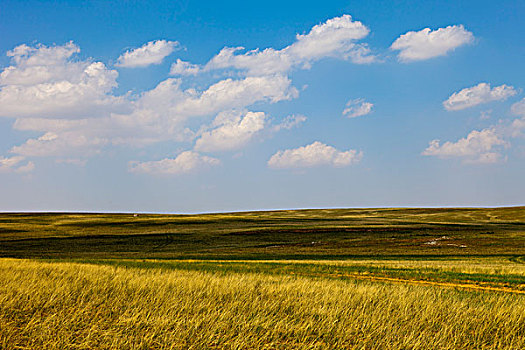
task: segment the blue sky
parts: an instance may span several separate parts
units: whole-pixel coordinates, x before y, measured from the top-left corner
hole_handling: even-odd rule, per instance
[[[171,1],[1,1],[0,14],[0,211],[105,211],[196,212],[319,207],[464,206],[523,205],[525,165],[525,39],[522,21],[525,11],[523,1],[329,1],[319,2]]]

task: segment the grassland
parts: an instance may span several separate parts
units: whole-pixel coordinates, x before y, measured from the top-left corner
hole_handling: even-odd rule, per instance
[[[486,209],[344,209],[184,215],[80,214],[0,214],[0,349],[390,349],[525,349],[525,207]]]
[[[280,349],[289,348],[306,349],[345,348],[368,349],[520,349],[525,348],[525,296],[506,293],[477,293],[447,289],[363,281],[346,281],[254,273],[217,273],[171,269],[148,269],[72,263],[49,263],[28,261],[2,260],[0,266],[2,279],[0,297],[1,348],[63,349],[70,348],[93,349],[154,349],[213,348]]]
[[[39,258],[149,258],[252,259],[335,258],[391,256],[478,256],[525,255],[525,207],[474,209],[339,209],[187,215],[80,214],[0,214],[0,257]]]

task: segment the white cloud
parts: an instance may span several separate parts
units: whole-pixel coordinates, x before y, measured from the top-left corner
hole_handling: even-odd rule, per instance
[[[343,111],[342,115],[348,118],[352,118],[366,115],[372,112],[373,104],[369,102],[366,102],[364,99],[360,98],[359,99],[349,100],[346,105],[346,107]]]
[[[0,75],[0,85],[33,85],[48,82],[51,80],[67,80],[72,76],[78,75],[83,67],[78,65],[69,64],[68,59],[75,54],[79,53],[80,49],[72,41],[61,46],[53,46],[49,47],[42,45],[32,47],[22,44],[7,52],[7,56],[11,58],[13,65],[4,69]]]
[[[15,118],[13,129],[41,133],[8,150],[14,160],[35,157],[55,157],[56,162],[83,165],[88,158],[119,146],[144,147],[160,142],[191,142],[197,138],[195,147],[199,150],[226,150],[241,147],[263,132],[270,133],[294,127],[305,120],[303,116],[289,117],[280,124],[274,126],[262,112],[246,112],[238,119],[224,120],[219,124],[221,112],[235,110],[245,111],[250,105],[272,103],[297,98],[298,91],[286,75],[278,74],[247,76],[239,79],[227,78],[200,89],[190,87],[182,90],[182,79],[170,78],[162,81],[153,89],[137,94],[128,93],[122,96],[115,96],[113,91],[117,86],[117,71],[108,69],[103,63],[76,57],[80,50],[73,42],[63,45],[47,46],[41,45],[31,46],[21,45],[8,52],[12,62],[10,66],[0,71],[0,116]],[[141,58],[155,42],[122,55],[122,65],[129,65],[131,58]],[[171,69],[178,74],[193,74],[200,67],[178,60]],[[200,119],[208,118],[216,115],[215,122],[210,128],[200,127],[200,132],[191,131],[187,125],[199,130]],[[324,35],[322,30],[297,37],[299,41],[307,41]],[[361,24],[353,23],[358,29]],[[337,26],[332,23],[327,28]],[[172,164],[166,159],[165,164]]]
[[[95,118],[68,120],[64,119],[35,118],[24,118],[16,120],[13,126],[15,130],[43,132],[43,134],[39,137],[29,139],[20,145],[15,146],[10,149],[10,153],[21,155],[25,157],[39,157],[84,158],[93,156],[100,153],[104,147],[111,144],[111,137],[117,133],[111,126],[109,122],[111,118]]]
[[[12,148],[10,152],[29,157],[44,157],[48,156],[65,157],[90,157],[100,153],[105,147],[123,145],[142,147],[163,141],[189,141],[194,137],[193,133],[184,126],[188,118],[208,116],[236,108],[242,109],[256,102],[277,102],[283,99],[289,99],[296,96],[297,92],[288,78],[281,76],[267,76],[265,77],[248,77],[239,80],[227,79],[214,84],[201,92],[194,89],[181,90],[181,80],[172,78],[161,82],[154,89],[144,92],[134,101],[129,102],[132,112],[128,113],[112,113],[106,117],[69,120],[65,119],[24,118],[15,120],[14,129],[44,132],[41,137],[30,139],[23,144]]]
[[[516,119],[513,121],[510,127],[510,135],[513,137],[523,137],[523,130],[525,130],[525,117],[521,117],[523,118]]]
[[[175,106],[175,111],[188,116],[195,115],[205,115],[219,112],[224,110],[247,107],[258,101],[267,101],[273,103],[283,100],[287,100],[298,97],[298,90],[292,86],[289,78],[281,75],[275,75],[273,76],[265,76],[249,77],[239,80],[226,79],[212,85],[206,90],[199,94],[194,92],[192,97],[189,93],[186,99]]]
[[[308,34],[302,35],[297,34],[297,41],[286,49],[292,57],[307,62],[327,57],[357,58],[360,64],[364,58],[362,52],[363,47],[355,44],[354,42],[367,36],[369,32],[368,28],[358,21],[353,21],[351,15],[345,15],[329,19],[324,23],[314,26]]]
[[[291,57],[279,50],[268,48],[262,51],[256,50],[249,51],[244,54],[238,54],[236,53],[244,49],[243,47],[225,47],[205,65],[205,70],[221,69],[226,68],[233,68],[247,71],[253,75],[262,75],[279,73],[283,73],[289,70],[293,64]]]
[[[520,118],[516,118],[512,123],[509,130],[512,137],[524,137],[523,131],[525,130],[525,97],[521,101],[514,103],[511,107],[511,112],[516,115],[520,116]]]
[[[521,116],[509,122],[500,121],[500,123],[480,131],[475,130],[471,132],[464,138],[462,138],[455,142],[447,142],[440,144],[439,140],[434,140],[430,142],[428,147],[422,153],[422,155],[429,156],[435,156],[443,159],[456,158],[460,159],[465,163],[494,163],[507,160],[503,150],[511,147],[510,140],[513,138],[523,137],[525,128],[525,98],[511,106],[511,113]],[[507,89],[503,85],[498,87],[500,92],[495,96],[502,96]],[[498,88],[491,89],[488,86],[488,91],[493,91]]]
[[[144,67],[154,64],[158,64],[162,63],[163,59],[172,53],[179,45],[178,41],[157,40],[155,41],[150,41],[139,48],[127,51],[119,57],[116,66],[129,68]]]
[[[30,172],[34,170],[34,163],[30,161],[24,164],[20,164],[25,161],[25,157],[19,156],[14,156],[8,158],[0,157],[0,173],[6,173],[10,172],[19,173],[26,173]]]
[[[357,152],[356,150],[340,151],[333,147],[317,141],[312,144],[294,149],[279,151],[270,158],[267,165],[272,168],[296,168],[313,167],[325,165],[338,167],[342,167],[359,162],[362,157],[362,152]]]
[[[192,151],[186,151],[179,154],[176,158],[172,159],[168,158],[157,161],[139,162],[131,162],[129,168],[130,172],[137,173],[142,173],[154,175],[173,175],[193,172],[203,168],[220,164],[220,160],[210,157],[201,155]]]
[[[196,142],[195,147],[196,151],[208,152],[212,152],[238,149],[246,144],[261,131],[265,128],[266,120],[266,115],[262,112],[247,112],[244,114],[237,112],[225,112],[219,114],[215,119],[213,125],[215,128],[209,131],[204,131]]]
[[[434,156],[445,159],[448,158],[461,158],[466,163],[494,163],[502,160],[502,155],[499,150],[502,147],[508,147],[509,145],[506,141],[502,139],[496,129],[493,127],[479,131],[473,130],[466,138],[462,138],[455,142],[447,142],[440,144],[439,140],[434,140],[429,143],[429,147],[422,152],[422,155],[429,156]]]
[[[460,46],[474,42],[474,38],[473,34],[464,28],[463,25],[454,25],[432,31],[429,27],[416,32],[412,31],[406,33],[397,38],[391,46],[391,49],[400,51],[398,55],[399,60],[403,62],[417,61],[445,55],[450,51]]]
[[[74,120],[62,119],[38,118],[22,118],[20,119],[16,119],[13,127],[15,130],[30,131],[51,131],[55,132],[59,131],[68,130],[79,126],[86,125],[88,120],[86,119],[78,119]]]
[[[238,149],[244,146],[255,138],[267,136],[284,129],[289,130],[303,123],[307,118],[301,115],[292,115],[285,118],[278,124],[272,125],[265,113],[261,112],[256,112],[232,110],[219,113],[210,126],[204,128],[199,132],[200,138],[196,140],[195,148],[197,151],[208,152],[225,151]]]
[[[282,50],[269,49],[258,53],[254,51],[242,56],[231,51],[232,61],[223,68],[236,68],[254,73],[240,79],[226,78],[201,89],[191,88],[181,89],[181,79],[167,79],[159,83],[154,89],[134,95],[115,96],[113,92],[117,85],[118,72],[107,68],[102,62],[80,59],[76,56],[81,50],[73,42],[52,46],[38,45],[34,46],[20,45],[7,53],[13,63],[0,72],[0,116],[15,118],[14,130],[41,132],[41,134],[9,149],[15,157],[57,157],[55,161],[84,164],[86,159],[116,146],[144,147],[163,141],[187,142],[197,139],[195,146],[197,150],[226,150],[241,147],[264,131],[270,133],[292,128],[307,119],[303,116],[291,116],[274,126],[262,112],[244,112],[243,116],[218,123],[224,111],[243,110],[254,104],[271,103],[297,98],[299,92],[285,74],[292,67],[307,68],[313,62],[324,57],[336,57],[361,62],[373,60],[365,46],[355,43],[369,34],[369,29],[346,14],[315,26],[308,33],[297,35],[296,41]],[[150,42],[137,49],[128,51],[119,57],[117,65],[123,67],[143,66],[159,63],[178,47],[178,42],[160,40]],[[194,75],[204,68],[179,59],[170,67],[172,75]],[[196,133],[188,129],[189,119],[206,118],[216,115],[215,124]],[[227,51],[227,47],[208,64],[208,70]],[[199,129],[198,123],[190,122],[193,127]]]
[[[513,114],[525,117],[525,98],[522,99],[522,100],[515,103],[511,106],[511,111]]]
[[[177,61],[171,65],[170,71],[170,75],[180,75],[184,76],[189,75],[195,75],[200,72],[201,69],[199,65],[193,64],[189,62],[183,61],[179,59],[177,59]]]
[[[101,62],[73,60],[72,55],[79,52],[79,48],[71,42],[61,46],[53,46],[49,47],[42,45],[31,47],[22,44],[8,53],[12,60],[13,65],[6,68],[0,73],[0,116],[7,117],[65,117],[70,118],[106,115],[112,111],[123,110],[125,100],[108,94],[117,86],[116,79],[118,74],[115,70],[110,70]]]
[[[307,117],[302,115],[290,115],[285,118],[282,122],[278,124],[273,127],[273,131],[277,132],[284,129],[285,130],[289,130],[303,123],[307,120]]]
[[[356,44],[355,42],[367,36],[370,30],[359,21],[353,21],[350,15],[345,15],[330,19],[323,23],[315,26],[306,34],[298,34],[294,43],[280,50],[269,48],[263,50],[255,49],[242,54],[238,53],[244,47],[225,47],[204,66],[206,70],[226,68],[233,68],[247,71],[251,75],[263,75],[287,72],[294,67],[309,68],[311,63],[326,57],[333,57],[345,59],[349,59],[355,63],[370,63],[376,59],[365,44]]]
[[[10,152],[30,157],[71,157],[75,158],[90,157],[99,154],[106,148],[117,146],[143,147],[163,141],[190,141],[193,137],[192,133],[183,125],[182,121],[176,118],[170,119],[168,115],[163,115],[160,110],[137,109],[133,113],[125,115],[113,115],[103,118],[91,118],[75,120],[49,119],[37,118],[19,119],[15,121],[14,128],[18,130],[27,130],[44,132],[41,137],[29,139],[21,145],[12,147]]]
[[[481,104],[493,101],[504,100],[517,94],[516,90],[512,86],[502,85],[493,88],[487,83],[481,83],[477,85],[469,88],[465,88],[458,92],[453,93],[447,100],[443,102],[443,106],[450,111],[461,110]]]
[[[87,156],[91,156],[100,152],[100,149],[109,143],[108,139],[104,137],[92,136],[91,133],[85,133],[74,131],[70,132],[63,132],[59,133],[47,132],[43,135],[35,139],[29,139],[21,145],[12,147],[9,152],[27,157],[67,156],[72,155]]]

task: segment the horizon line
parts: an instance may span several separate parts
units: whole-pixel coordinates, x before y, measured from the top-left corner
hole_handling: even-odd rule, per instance
[[[66,210],[30,210],[26,211],[22,210],[4,211],[0,211],[0,215],[5,214],[126,214],[159,215],[192,215],[215,214],[232,214],[239,213],[262,212],[294,211],[311,210],[368,210],[379,209],[386,210],[390,209],[394,210],[399,209],[505,209],[525,207],[525,204],[518,204],[514,205],[477,206],[456,206],[452,205],[448,206],[375,206],[367,207],[363,206],[349,207],[318,207],[284,208],[249,209],[233,210],[229,211],[206,211],[184,212],[140,211],[129,211],[125,210],[119,211],[88,211],[74,210],[70,211]]]

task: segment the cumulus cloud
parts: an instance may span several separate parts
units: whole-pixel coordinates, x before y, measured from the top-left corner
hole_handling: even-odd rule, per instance
[[[342,167],[359,162],[362,157],[362,153],[355,150],[340,151],[333,147],[317,141],[312,144],[294,149],[282,150],[274,154],[268,161],[268,166],[272,168],[302,168],[326,165],[337,167]]]
[[[346,107],[343,111],[342,115],[348,118],[353,118],[366,115],[372,112],[373,104],[369,102],[366,102],[364,99],[361,98],[357,99],[351,100],[347,102]]]
[[[375,61],[375,56],[371,55],[367,45],[355,43],[368,35],[369,29],[359,21],[353,21],[351,15],[344,15],[340,17],[335,17],[315,26],[306,34],[298,34],[294,43],[280,50],[269,48],[262,50],[257,49],[242,53],[243,47],[225,47],[205,65],[205,70],[231,68],[247,71],[251,75],[265,75],[286,72],[295,67],[304,68],[309,68],[312,63],[323,58],[330,57],[348,59],[355,63],[369,63]]]
[[[155,41],[151,41],[143,45],[142,47],[127,51],[119,57],[116,66],[128,68],[145,67],[150,65],[162,63],[163,59],[172,53],[175,49],[179,47],[179,43],[177,41],[157,40]]]
[[[298,97],[298,90],[291,85],[291,80],[285,76],[279,75],[272,76],[265,76],[247,77],[240,80],[226,79],[212,85],[206,90],[200,94],[189,95],[186,99],[178,104],[175,108],[176,112],[188,115],[204,115],[224,110],[248,106],[258,101],[265,101],[273,103]]]
[[[113,111],[123,111],[125,106],[123,98],[113,96],[109,94],[117,85],[116,79],[118,75],[116,71],[110,70],[101,62],[75,60],[71,57],[80,51],[74,43],[70,42],[61,46],[49,46],[40,45],[33,47],[21,45],[6,53],[11,57],[12,65],[3,69],[0,75],[0,116],[7,117],[65,117],[70,118],[106,115]]]
[[[297,92],[288,78],[281,76],[269,76],[265,77],[248,77],[238,80],[228,79],[220,81],[201,91],[193,89],[182,90],[180,79],[169,78],[159,83],[154,89],[144,92],[133,101],[129,101],[131,113],[112,113],[107,117],[75,119],[18,118],[13,127],[18,130],[43,132],[40,137],[30,139],[21,145],[11,148],[12,153],[29,157],[90,157],[100,153],[107,147],[125,145],[136,147],[143,147],[163,141],[191,141],[196,135],[184,125],[189,118],[210,116],[233,109],[241,110],[257,102],[267,102],[272,103],[295,97]],[[225,126],[214,133],[214,137],[227,130]],[[202,142],[208,139],[205,135]]]
[[[254,139],[263,135],[267,136],[273,133],[284,129],[289,130],[303,123],[307,118],[301,115],[292,115],[285,118],[278,124],[272,125],[267,116],[264,112],[256,112],[232,110],[219,113],[211,125],[202,129],[199,133],[199,137],[196,142],[195,146],[195,150],[205,152],[229,151],[241,148]]]
[[[201,69],[199,65],[193,64],[189,62],[183,61],[177,58],[176,62],[171,65],[170,71],[170,75],[180,75],[184,76],[191,75],[195,75],[200,72]]]
[[[455,158],[460,159],[465,163],[496,163],[507,159],[503,151],[511,147],[510,140],[514,138],[523,137],[525,129],[525,98],[511,106],[511,112],[519,117],[511,121],[502,121],[498,124],[479,131],[475,130],[469,133],[466,137],[454,142],[449,141],[441,144],[439,140],[434,140],[430,142],[428,147],[422,152],[422,155],[429,156],[435,156],[439,158],[446,159]],[[507,91],[502,84],[499,91]],[[490,90],[490,86],[487,91],[493,91],[497,88]],[[504,93],[500,93],[496,96],[504,95]]]
[[[516,90],[512,86],[502,85],[491,88],[490,83],[481,83],[469,88],[465,88],[458,92],[453,93],[443,104],[446,110],[450,111],[461,110],[481,104],[493,101],[504,100],[517,94]]]
[[[215,119],[213,124],[214,128],[212,130],[203,132],[200,137],[196,142],[195,147],[196,151],[208,152],[212,152],[238,149],[246,144],[261,131],[265,128],[266,116],[264,112],[247,112],[243,115],[237,112],[225,112],[218,115]]]
[[[231,150],[241,147],[263,133],[271,133],[293,128],[306,120],[305,116],[289,116],[278,124],[273,124],[263,112],[247,112],[246,108],[257,103],[275,103],[296,98],[299,92],[286,75],[291,68],[307,68],[314,62],[325,57],[335,57],[361,63],[375,60],[365,45],[356,42],[368,35],[369,29],[360,22],[345,14],[315,26],[309,32],[298,35],[293,43],[281,50],[270,49],[239,54],[235,48],[225,48],[204,67],[177,59],[171,66],[170,74],[181,76],[194,75],[203,70],[222,68],[233,68],[249,73],[241,78],[228,78],[217,81],[202,89],[190,88],[182,89],[181,79],[171,78],[162,81],[154,88],[139,94],[114,95],[119,73],[94,60],[78,58],[80,48],[72,42],[61,45],[20,45],[7,53],[12,63],[0,72],[0,116],[15,118],[14,129],[41,133],[8,150],[15,157],[55,157],[57,161],[73,159],[72,164],[84,164],[86,159],[116,146],[144,147],[162,141],[189,142],[196,139],[195,149],[200,151]],[[180,45],[176,41],[156,40],[126,52],[119,57],[116,65],[120,67],[137,67],[160,63]],[[213,123],[197,132],[190,130],[186,125],[199,126],[188,119],[207,118],[215,116]],[[227,119],[224,114],[233,110],[243,111],[243,114]]]
[[[306,68],[313,62],[324,57],[335,57],[363,62],[373,60],[365,46],[356,42],[367,35],[369,31],[362,23],[352,20],[350,16],[341,16],[313,27],[308,33],[297,35],[296,41],[282,50],[267,49],[266,54],[253,52],[243,55],[232,52],[233,60],[223,68],[235,68],[251,74],[232,75],[220,81],[221,72],[212,78],[218,80],[200,89],[193,86],[182,88],[182,78],[169,78],[147,91],[116,96],[118,72],[93,59],[83,59],[79,57],[80,48],[72,42],[61,45],[20,45],[7,53],[11,60],[10,65],[0,71],[0,116],[14,119],[13,129],[39,134],[11,148],[9,165],[18,160],[18,165],[9,168],[29,169],[34,165],[28,160],[32,157],[54,157],[57,162],[83,165],[88,158],[119,146],[145,147],[160,142],[195,142],[195,150],[204,152],[233,150],[243,146],[258,137],[294,127],[307,120],[305,116],[289,116],[276,125],[263,112],[248,112],[247,108],[255,104],[270,104],[295,98],[299,93],[286,73],[293,67]],[[179,45],[175,42],[157,40],[119,56],[118,67],[133,67],[159,63]],[[211,63],[229,49],[225,49],[204,68],[178,59],[171,67],[171,74],[181,76],[193,75],[204,69],[215,69]],[[175,165],[186,159],[197,159],[205,163],[211,160],[192,151],[184,156],[156,162],[135,164],[133,168]],[[267,58],[275,54],[280,63],[274,68],[264,68],[274,64]],[[239,116],[223,118],[232,110],[243,111]],[[216,117],[209,127],[198,126],[209,122],[210,117]],[[237,63],[244,59],[239,56],[246,56],[247,66]],[[7,159],[2,168],[7,169]]]
[[[50,46],[40,45],[33,47],[23,44],[16,47],[12,50],[7,51],[7,56],[11,58],[12,65],[4,69],[0,75],[0,85],[33,85],[48,82],[51,80],[67,80],[72,76],[76,75],[81,71],[83,67],[76,65],[68,64],[69,58],[81,51],[72,41],[61,46]]]
[[[461,159],[466,163],[494,163],[502,160],[502,155],[500,151],[501,147],[508,147],[509,145],[501,136],[494,127],[478,131],[475,130],[469,133],[467,137],[459,139],[457,142],[447,142],[440,144],[439,140],[434,140],[429,143],[429,147],[422,152],[422,155],[429,156],[434,156],[445,159],[450,158],[457,158]]]
[[[142,173],[154,175],[174,175],[193,172],[206,167],[218,165],[220,164],[220,160],[207,156],[203,156],[198,153],[191,151],[186,151],[181,153],[175,158],[168,158],[157,161],[139,162],[131,162],[129,166],[129,171],[135,173]]]
[[[27,173],[33,171],[35,167],[33,162],[29,161],[24,163],[26,157],[18,156],[14,156],[8,158],[0,157],[0,173]]]
[[[399,60],[403,62],[408,62],[422,60],[445,55],[452,50],[460,46],[474,42],[474,37],[472,33],[467,30],[461,25],[454,25],[432,31],[429,27],[418,31],[411,31],[404,34],[397,38],[391,46],[391,49],[400,51],[398,55]]]
[[[314,26],[308,34],[301,35],[297,35],[296,42],[287,48],[291,55],[307,61],[320,59],[326,57],[340,57],[344,58],[357,59],[358,63],[363,63],[362,60],[367,61],[362,54],[362,46],[354,44],[354,41],[364,38],[369,34],[369,29],[358,21],[353,21],[351,15],[345,15],[329,19],[324,23]],[[368,59],[372,60],[373,56]]]

